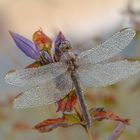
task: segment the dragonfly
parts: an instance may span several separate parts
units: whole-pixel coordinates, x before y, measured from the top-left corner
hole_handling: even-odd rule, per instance
[[[51,63],[47,65],[36,68],[21,69],[10,72],[7,73],[5,77],[5,81],[9,84],[21,87],[25,87],[27,89],[23,93],[14,100],[14,106],[17,108],[23,108],[34,107],[42,105],[47,105],[58,101],[65,97],[73,88],[76,90],[76,94],[78,98],[82,111],[84,119],[86,123],[90,128],[91,124],[91,120],[86,103],[84,96],[83,90],[83,86],[88,87],[102,87],[114,84],[122,80],[127,78],[132,75],[138,73],[140,70],[140,64],[138,61],[132,62],[125,60],[121,60],[113,62],[106,61],[113,57],[119,53],[129,44],[136,34],[135,30],[127,28],[116,33],[107,40],[96,47],[90,49],[77,54],[71,51],[72,48],[70,44],[66,42],[62,42],[61,49],[63,53],[62,54],[59,62]]]

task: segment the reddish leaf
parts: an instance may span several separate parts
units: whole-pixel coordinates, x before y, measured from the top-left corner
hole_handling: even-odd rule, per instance
[[[62,112],[71,112],[74,108],[76,104],[77,100],[77,97],[75,91],[76,90],[72,90],[66,97],[58,102],[57,101],[58,109],[57,107],[57,112],[61,111]]]
[[[43,57],[39,57],[42,58],[44,59],[45,58],[49,61],[43,65],[45,65],[49,63],[49,62],[53,62],[53,60],[51,56],[51,54],[52,40],[41,30],[36,31],[33,35],[33,40],[37,48],[40,50]]]
[[[121,122],[122,123],[119,123],[113,132],[109,137],[108,140],[117,140],[120,135],[121,135],[125,128],[125,124]]]
[[[92,109],[90,110],[91,116],[92,116],[94,120],[103,121],[101,120],[107,119],[115,121],[118,121],[123,123],[127,125],[129,125],[129,119],[123,119],[121,118],[117,115],[109,111],[105,111],[104,108],[95,108],[97,109]]]
[[[93,119],[96,120],[101,121],[105,119],[106,119],[106,110],[105,112],[104,108],[92,108],[91,110],[90,108],[90,113]]]
[[[33,40],[35,44],[39,49],[40,50],[47,51],[49,53],[50,50],[52,46],[52,40],[41,30],[36,31],[33,35]]]
[[[44,133],[42,132],[47,132],[51,131],[56,128],[59,127],[66,127],[76,124],[80,124],[80,121],[77,115],[75,114],[64,114],[62,118],[48,119],[39,123],[40,124],[35,125],[35,126],[34,128],[38,130],[38,131]]]
[[[129,119],[123,119],[111,112],[107,112],[107,113],[106,115],[108,119],[116,121],[119,121],[127,125],[130,125],[129,121],[131,120]]]
[[[64,122],[64,118],[57,118],[55,119],[49,119],[45,120],[42,122],[36,125],[35,126],[34,128],[41,132],[48,132],[54,129],[55,128],[62,126],[61,127],[64,125],[66,125]]]

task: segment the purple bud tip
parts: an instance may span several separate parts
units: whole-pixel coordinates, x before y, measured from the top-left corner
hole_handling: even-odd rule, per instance
[[[17,47],[23,52],[24,52],[24,54],[31,58],[36,60],[40,56],[40,52],[39,51],[36,47],[35,44],[28,39],[18,34],[11,31],[9,31],[9,32],[13,39]]]

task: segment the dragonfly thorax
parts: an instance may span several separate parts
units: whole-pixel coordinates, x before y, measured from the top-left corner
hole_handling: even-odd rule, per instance
[[[72,71],[78,68],[78,65],[76,63],[76,55],[72,52],[69,51],[64,53],[63,54],[61,58],[61,61],[66,63],[68,66],[68,70],[71,71]]]

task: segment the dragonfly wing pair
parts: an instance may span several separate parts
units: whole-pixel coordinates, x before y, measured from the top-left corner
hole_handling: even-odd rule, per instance
[[[130,75],[137,73],[140,69],[140,62],[129,62],[125,60],[123,61],[114,62],[101,64],[101,62],[110,58],[117,54],[128,45],[135,35],[135,31],[132,29],[124,29],[117,33],[110,38],[105,42],[95,48],[82,52],[77,58],[77,64],[80,66],[77,70],[80,80],[83,85],[90,87],[97,87],[104,86],[115,83],[121,80],[126,78]],[[20,96],[15,100],[15,107],[19,108],[23,108],[42,105],[47,104],[58,101],[68,94],[72,87],[72,83],[71,78],[67,70],[67,66],[61,62],[56,62],[58,63],[51,64],[37,68],[26,69],[17,71],[10,73],[8,73],[5,79],[8,83],[19,86],[26,86],[30,89]]]
[[[122,51],[131,41],[134,37],[136,33],[135,32],[133,29],[124,29],[115,34],[110,38],[108,40],[101,44],[96,47],[81,53],[78,57],[78,62],[80,66],[78,70],[79,75],[81,82],[85,85],[89,87],[98,87],[110,85],[115,83],[123,79],[125,79],[129,76],[134,74],[140,71],[140,63],[138,62],[129,62],[126,60],[108,63],[101,64],[100,62],[104,62],[103,61],[113,57],[114,56]]]

